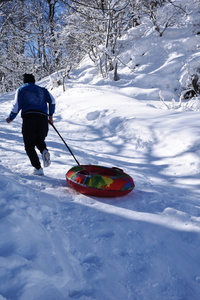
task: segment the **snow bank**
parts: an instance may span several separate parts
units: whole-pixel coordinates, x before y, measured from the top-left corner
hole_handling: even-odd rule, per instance
[[[190,38],[194,41],[188,45],[188,39],[179,33],[169,30],[166,34],[166,38],[159,43],[160,38],[154,38],[151,48],[149,39],[141,41],[141,50],[148,53],[133,74],[126,67],[120,70],[121,81],[113,82],[109,80],[102,82],[98,76],[94,77],[94,70],[81,68],[72,74],[72,78],[66,82],[66,92],[62,93],[61,87],[52,89],[57,101],[57,108],[55,116],[55,125],[68,144],[81,164],[95,164],[119,167],[132,176],[136,184],[135,190],[125,197],[112,199],[89,197],[77,193],[68,186],[65,179],[65,173],[76,163],[54,130],[50,128],[47,143],[51,154],[52,164],[46,171],[43,178],[31,175],[32,169],[24,150],[21,132],[21,119],[19,115],[10,125],[4,122],[12,106],[13,93],[0,95],[1,110],[0,147],[0,277],[0,299],[23,300],[62,300],[66,299],[111,300],[170,300],[198,300],[200,292],[200,212],[199,208],[200,184],[200,149],[199,134],[200,130],[199,113],[194,107],[188,111],[179,108],[177,99],[175,109],[168,109],[159,99],[158,93],[161,89],[166,102],[171,107],[171,99],[175,94],[184,64],[197,43],[196,37]],[[134,55],[127,46],[125,54]],[[39,84],[46,85],[47,79]],[[165,52],[161,51],[164,44]]]

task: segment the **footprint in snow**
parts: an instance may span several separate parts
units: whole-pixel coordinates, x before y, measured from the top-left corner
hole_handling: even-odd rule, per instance
[[[96,111],[88,113],[86,117],[88,121],[93,121],[97,119],[99,117],[100,113],[99,111]]]
[[[124,129],[123,120],[121,117],[113,117],[110,121],[109,123],[111,128],[113,128],[113,129],[118,131],[118,132],[123,130]]]

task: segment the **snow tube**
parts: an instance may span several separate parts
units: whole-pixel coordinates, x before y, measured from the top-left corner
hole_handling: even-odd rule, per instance
[[[79,192],[83,194],[100,197],[117,197],[125,195],[131,192],[135,186],[133,179],[129,175],[125,173],[120,169],[115,167],[111,168],[101,166],[93,165],[80,165],[73,167],[68,171],[66,175],[66,179],[69,185],[74,189]]]

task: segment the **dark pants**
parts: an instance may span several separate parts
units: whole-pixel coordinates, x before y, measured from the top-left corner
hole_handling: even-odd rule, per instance
[[[48,120],[47,116],[37,113],[28,113],[24,115],[23,116],[23,120],[22,131],[24,142],[25,149],[28,156],[31,162],[32,166],[36,168],[36,169],[40,169],[41,165],[38,156],[36,152],[35,147],[37,147],[41,153],[42,153],[45,148],[46,150],[45,137],[47,136],[48,132]]]

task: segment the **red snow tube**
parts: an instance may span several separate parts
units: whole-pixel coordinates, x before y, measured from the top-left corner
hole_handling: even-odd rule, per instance
[[[129,175],[125,173],[120,169],[115,167],[111,168],[101,166],[93,165],[79,165],[72,168],[68,171],[66,175],[66,179],[69,185],[74,189],[79,192],[83,194],[100,197],[117,197],[125,195],[131,192],[135,185],[133,179]]]

